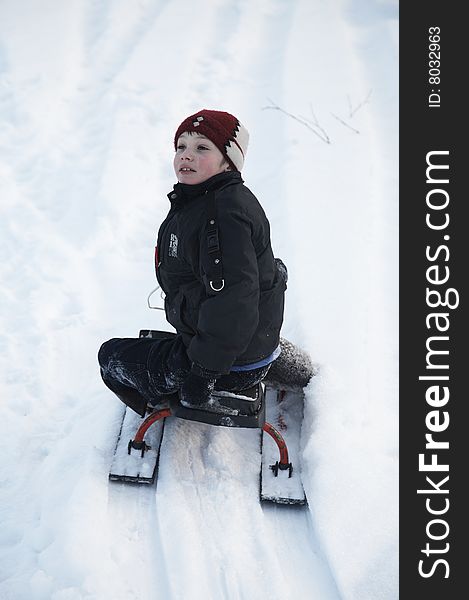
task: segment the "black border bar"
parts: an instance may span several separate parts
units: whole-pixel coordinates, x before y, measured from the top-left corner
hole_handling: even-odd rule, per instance
[[[469,229],[465,214],[469,199],[463,183],[468,172],[469,116],[464,90],[467,86],[467,30],[468,26],[462,15],[463,3],[426,1],[421,3],[403,1],[400,6],[400,309],[400,599],[448,600],[467,596],[465,580],[469,567],[465,545],[467,525],[466,508],[469,503],[469,496],[465,497],[463,485],[468,470],[465,463],[469,453],[464,441],[469,436],[466,432],[465,408],[469,400],[464,378],[469,358],[465,319]]]

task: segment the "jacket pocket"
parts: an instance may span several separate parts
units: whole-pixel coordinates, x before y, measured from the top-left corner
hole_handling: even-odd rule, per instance
[[[164,304],[166,317],[167,321],[176,329],[176,331],[180,332],[182,327],[181,316],[181,310],[182,296],[179,292],[169,300],[166,295]]]
[[[170,303],[166,296],[165,303],[165,311],[168,322],[175,328],[178,333],[184,333],[192,335],[195,335],[197,323],[197,313],[188,301],[183,291],[181,289],[173,298]]]

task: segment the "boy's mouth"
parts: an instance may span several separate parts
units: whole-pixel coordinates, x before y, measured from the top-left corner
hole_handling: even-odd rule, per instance
[[[187,167],[182,167],[178,170],[181,172],[195,172],[195,170],[191,168]]]

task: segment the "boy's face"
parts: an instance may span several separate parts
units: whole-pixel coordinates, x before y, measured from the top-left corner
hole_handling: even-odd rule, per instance
[[[213,176],[230,169],[220,150],[207,138],[201,134],[184,132],[179,137],[177,143],[177,148],[173,164],[176,175],[179,182],[187,184],[196,184],[201,183]]]

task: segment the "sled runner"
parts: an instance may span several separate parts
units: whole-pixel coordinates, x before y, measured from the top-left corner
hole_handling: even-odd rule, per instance
[[[145,444],[143,452],[135,450],[129,452],[129,441],[133,439],[142,422],[142,418],[137,413],[126,407],[124,413],[117,443],[109,475],[109,480],[151,484],[156,480],[159,457],[159,453],[163,435],[164,418],[155,423],[147,432]]]
[[[153,484],[157,478],[159,455],[166,418],[173,417],[225,427],[257,428],[262,430],[261,451],[260,500],[282,504],[306,504],[306,499],[301,480],[299,458],[300,431],[303,415],[303,388],[288,386],[288,390],[280,388],[277,383],[267,382],[235,394],[224,391],[214,391],[208,403],[194,408],[189,408],[182,405],[177,394],[166,395],[164,406],[160,404],[144,419],[126,406],[109,476],[112,481]],[[139,337],[151,337],[159,333],[142,329]]]

